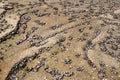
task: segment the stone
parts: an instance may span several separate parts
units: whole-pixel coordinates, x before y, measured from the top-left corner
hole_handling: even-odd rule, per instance
[[[105,74],[105,70],[104,72],[101,68],[98,72],[98,77],[99,79],[103,79],[107,77],[106,72]]]
[[[82,55],[79,53],[78,53],[74,55],[76,56],[74,57],[78,58]]]
[[[68,39],[69,40],[71,41],[73,38],[72,36],[69,36]]]
[[[31,67],[27,67],[25,71],[30,72],[34,69]]]
[[[72,62],[73,61],[69,58],[65,58],[64,61],[65,64],[71,64]]]
[[[114,44],[110,47],[114,50],[118,50],[118,46]]]
[[[118,73],[117,69],[115,67],[111,67],[110,70],[113,74],[117,75]]]
[[[82,67],[76,67],[76,71],[78,71],[82,72],[84,69],[83,65]]]
[[[46,67],[45,70],[48,74],[49,73],[54,76],[57,75],[58,75],[58,70],[56,68],[52,68]]]
[[[64,75],[57,75],[55,76],[54,76],[52,80],[63,80]]]
[[[62,71],[61,74],[62,74],[66,77],[70,77],[74,75],[74,73],[70,71]]]

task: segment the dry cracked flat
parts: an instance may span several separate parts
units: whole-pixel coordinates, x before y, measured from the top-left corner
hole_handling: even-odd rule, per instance
[[[120,80],[120,0],[18,0],[0,0],[0,80]]]

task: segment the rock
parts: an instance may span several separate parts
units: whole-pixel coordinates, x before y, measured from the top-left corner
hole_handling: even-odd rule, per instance
[[[108,77],[107,76],[105,72],[105,70],[104,72],[101,68],[98,72],[98,78],[101,79]]]
[[[83,32],[85,28],[80,28],[79,31],[81,34]]]
[[[118,50],[118,46],[114,44],[110,47],[114,50]]]
[[[89,59],[87,53],[88,52],[84,52],[82,55],[84,60],[88,60]]]
[[[73,38],[72,36],[69,36],[68,39],[69,40],[71,41]]]
[[[66,39],[66,37],[61,36],[58,41],[59,42],[64,42]]]
[[[49,50],[53,47],[48,47],[47,46],[46,51],[51,51]]]
[[[76,67],[76,71],[78,71],[82,72],[84,69],[83,65],[82,67]]]
[[[42,49],[41,47],[38,51],[38,53],[42,54],[40,53],[44,53],[45,49],[44,46]]]
[[[88,63],[91,67],[96,68],[96,66],[91,60],[87,60]]]
[[[45,62],[46,58],[40,58],[39,62],[37,64],[33,69],[34,72],[37,72],[39,69],[40,68],[44,65],[45,65]]]
[[[74,75],[74,73],[70,71],[62,71],[61,74],[62,74],[66,77],[70,77]]]
[[[9,72],[5,80],[14,80],[13,74],[15,76],[16,73],[17,75],[17,71],[18,72],[22,69],[26,67],[27,62],[29,61],[29,57],[26,57],[24,58],[15,64],[14,65]]]
[[[10,78],[5,80],[18,80],[17,76],[13,75],[12,75],[9,77]]]
[[[62,52],[65,51],[66,51],[66,47],[64,46],[62,46],[60,47]]]
[[[115,67],[111,67],[110,70],[113,74],[117,75],[118,73],[117,69]]]
[[[46,67],[45,70],[48,74],[49,73],[54,76],[57,75],[58,75],[59,72],[58,71],[56,68],[52,68]]]
[[[69,58],[65,58],[64,61],[65,64],[71,64],[72,62],[73,61]]]
[[[62,52],[66,50],[66,49],[65,45],[60,42],[57,41],[57,43],[59,46]]]
[[[105,68],[106,66],[104,62],[100,61],[99,63],[100,67]]]
[[[23,73],[23,74],[19,76],[19,80],[20,79],[24,78],[26,75],[26,73]],[[18,80],[18,79],[17,79],[17,80]]]
[[[2,70],[3,69],[0,69],[0,73]]]
[[[37,23],[37,24],[42,26],[46,24],[46,23],[40,21],[40,20],[36,20],[33,22]]]
[[[82,36],[76,40],[80,41],[86,41],[86,38]]]
[[[56,51],[51,53],[53,54],[51,55],[57,55],[59,53]]]
[[[115,78],[111,77],[110,80],[117,80]]]
[[[25,71],[30,72],[34,69],[31,67],[29,68],[28,66],[25,70]]]
[[[5,5],[2,7],[6,10],[14,9],[13,8],[13,4],[10,3]]]
[[[82,55],[78,53],[74,55],[76,56],[74,57],[78,58]]]
[[[50,27],[52,28],[50,29],[54,30],[61,27],[62,25],[63,24],[58,24]]]
[[[63,80],[64,75],[57,75],[55,76],[54,76],[52,80]]]
[[[93,34],[93,39],[95,39],[99,34],[100,36],[101,31],[99,28],[98,30],[96,30]]]
[[[47,65],[46,64],[44,69],[45,71],[49,69],[49,66]]]
[[[0,56],[0,60],[3,60],[5,58],[2,56]]]
[[[107,49],[104,43],[99,43],[100,48],[102,52],[106,52],[107,50]]]

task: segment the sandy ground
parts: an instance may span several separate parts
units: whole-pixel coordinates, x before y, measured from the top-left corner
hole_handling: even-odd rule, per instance
[[[14,3],[14,5],[13,9],[7,10],[6,11],[5,15],[0,21],[3,25],[2,20],[4,19],[8,22],[3,24],[8,25],[12,25],[12,26],[4,31],[5,32],[0,33],[0,38],[8,34],[16,28],[19,20],[21,20],[21,25],[20,25],[18,30],[18,34],[13,35],[8,39],[0,43],[0,80],[5,80],[8,75],[15,64],[17,63],[25,57],[35,55],[35,51],[36,52],[41,48],[46,47],[44,48],[52,47],[49,51],[45,50],[45,52],[41,54],[39,54],[38,58],[36,58],[30,62],[28,62],[26,66],[15,74],[18,80],[51,80],[54,76],[46,72],[44,68],[47,64],[49,67],[58,69],[60,71],[70,71],[74,72],[74,75],[70,77],[64,77],[63,80],[110,80],[112,76],[113,77],[117,80],[120,78],[120,68],[119,70],[120,64],[117,57],[112,57],[112,56],[101,51],[99,44],[100,42],[110,35],[111,35],[110,39],[106,40],[104,43],[106,48],[111,52],[118,55],[120,51],[119,48],[116,51],[116,45],[120,46],[119,45],[119,41],[117,42],[119,32],[119,26],[118,26],[120,23],[119,19],[118,19],[114,17],[115,13],[116,15],[120,13],[119,6],[117,3],[118,7],[113,7],[115,8],[113,12],[109,14],[109,4],[105,1],[103,0],[103,5],[106,12],[105,14],[100,14],[96,16],[97,13],[99,13],[99,6],[102,4],[96,0],[91,4],[91,10],[90,12],[89,1],[85,0],[85,2],[81,2],[78,0],[73,1],[71,0],[45,0],[45,2],[43,2],[36,0],[19,0],[19,2],[15,0],[9,0],[4,3],[5,2],[0,2],[0,14],[6,9],[3,9],[3,5],[10,4],[9,2]],[[28,72],[25,71],[27,67],[34,67],[38,62],[40,57],[44,57],[46,58],[45,65],[40,68],[37,72],[32,71],[28,73]],[[97,67],[95,68],[91,67],[88,61],[84,59],[85,52],[87,52],[87,55],[90,61],[91,60]],[[102,68],[105,72],[107,76],[101,79],[99,79],[98,75],[98,71],[101,70]],[[20,40],[25,38],[26,34],[28,34],[29,32],[30,34],[27,39],[25,39],[22,43],[18,44],[15,43]],[[65,37],[65,41],[61,42],[62,48],[61,47],[60,44],[56,43],[61,37]],[[65,64],[64,61],[67,57],[71,59],[73,61],[69,64]],[[110,68],[115,67],[118,72],[118,74],[117,75],[111,72]],[[30,41],[34,43],[38,42],[44,45],[36,46],[29,46],[31,45]],[[103,63],[107,66],[106,67],[105,71],[100,65],[100,61],[105,62]],[[78,71],[77,72],[76,67],[82,67],[80,66],[84,67],[84,71]],[[43,38],[44,39],[40,42],[40,39],[34,39],[34,36],[39,36]],[[53,30],[54,29],[50,28],[60,24],[62,24],[63,25],[59,27]],[[96,45],[91,48],[89,48],[91,43],[88,42],[91,41],[93,45],[94,44]],[[31,19],[22,24],[26,18],[30,18]],[[80,57],[76,57],[75,54],[80,54]],[[20,78],[18,77],[25,74],[26,74],[24,77]],[[37,28],[35,31],[31,32],[33,28]],[[94,33],[98,30],[102,31],[99,33]],[[62,51],[62,49],[63,48],[65,48],[65,51]],[[57,52],[57,54],[53,55],[54,52]],[[46,13],[50,13],[50,15],[46,15]],[[36,11],[36,14],[31,12]],[[38,23],[35,22],[35,20],[38,20]],[[3,57],[3,60],[1,60],[1,57]],[[5,26],[0,26],[0,28],[3,27]],[[41,24],[44,23],[46,24]],[[96,37],[94,36],[97,35]]]

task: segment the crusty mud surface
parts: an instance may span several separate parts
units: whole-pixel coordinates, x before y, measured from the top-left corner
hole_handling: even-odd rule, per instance
[[[0,80],[120,80],[120,0],[0,0]]]

